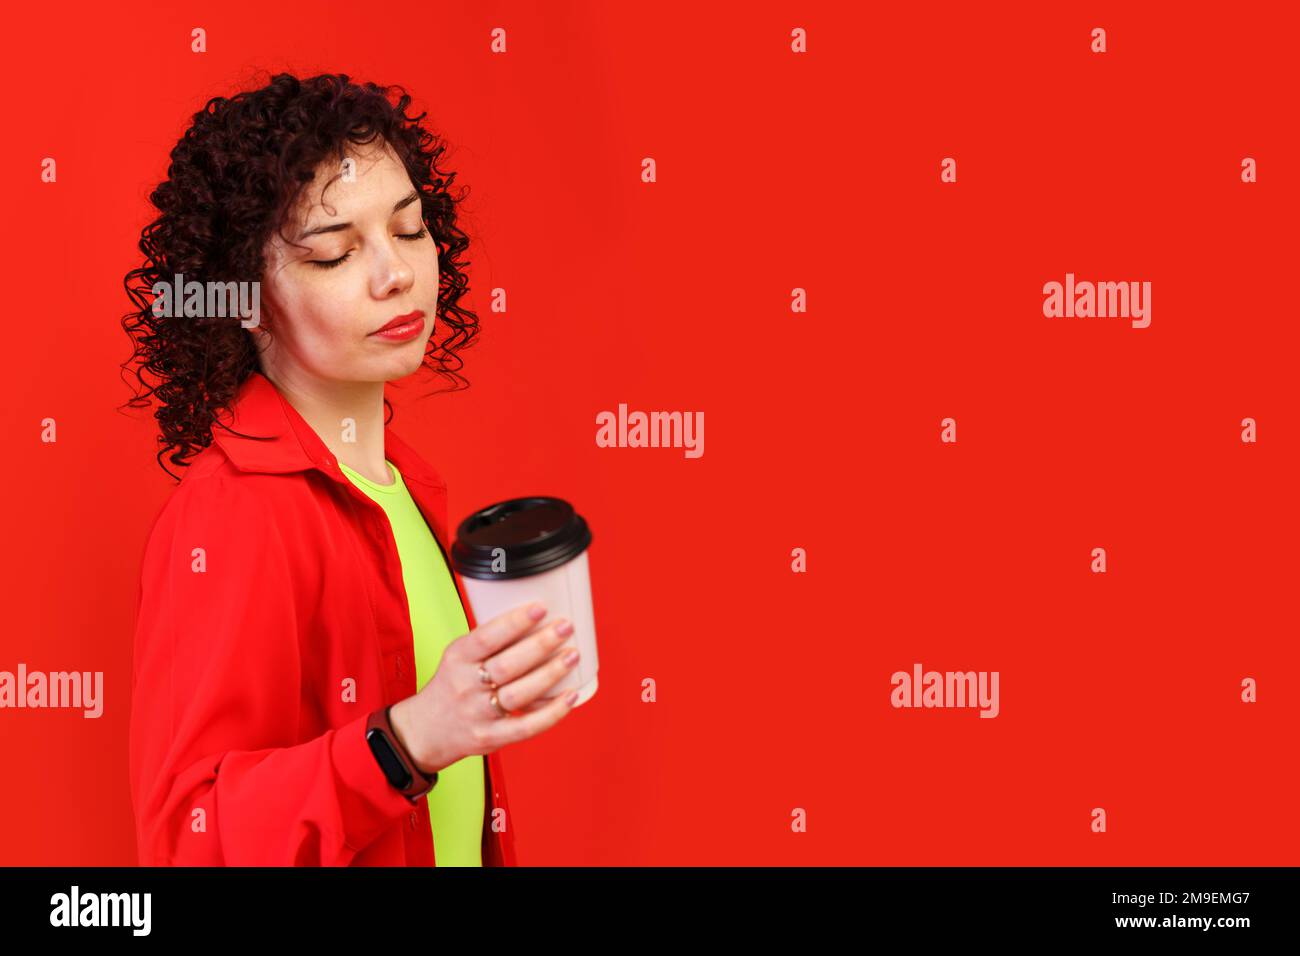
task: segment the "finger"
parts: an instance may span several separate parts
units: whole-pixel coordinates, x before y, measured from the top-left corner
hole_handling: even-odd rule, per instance
[[[568,675],[577,663],[578,657],[574,656],[572,660],[568,659],[572,655],[577,655],[576,648],[568,647],[557,653],[543,663],[520,678],[498,687],[496,691],[498,701],[508,711],[520,710],[539,697]]]
[[[565,692],[558,694],[550,694],[546,696],[540,696],[521,709],[520,713],[530,713],[544,708],[553,703],[557,696],[564,696]]]
[[[471,662],[479,663],[513,643],[533,630],[545,614],[545,608],[541,608],[541,614],[536,616],[530,613],[530,608],[541,605],[522,605],[497,616],[465,635],[466,646],[462,650],[468,654]]]
[[[524,638],[517,641],[483,663],[494,683],[504,685],[526,674],[546,661],[568,641],[572,645],[572,624],[563,618],[558,618],[538,627]],[[560,633],[561,626],[567,626],[568,633]]]
[[[494,749],[535,736],[553,726],[566,716],[574,707],[568,703],[569,693],[561,694],[532,710],[527,710],[517,715],[490,723],[488,746]]]

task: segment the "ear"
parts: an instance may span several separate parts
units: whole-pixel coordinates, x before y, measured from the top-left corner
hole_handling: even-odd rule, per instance
[[[259,307],[259,321],[257,325],[247,329],[253,336],[255,341],[260,345],[269,341],[271,334],[269,324],[273,324],[276,319],[275,307],[263,298]]]

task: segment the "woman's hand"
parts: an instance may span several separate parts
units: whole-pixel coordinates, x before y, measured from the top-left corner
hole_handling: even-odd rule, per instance
[[[449,643],[433,677],[419,692],[391,706],[390,725],[422,773],[436,772],[466,756],[488,754],[509,743],[527,739],[552,727],[571,711],[576,691],[546,699],[542,695],[568,674],[579,658],[576,646],[559,649],[574,628],[564,618],[540,624],[547,610],[539,605],[523,605],[498,616]],[[497,687],[495,691],[481,679],[480,664]],[[494,692],[501,707],[511,714],[505,717],[491,701]]]

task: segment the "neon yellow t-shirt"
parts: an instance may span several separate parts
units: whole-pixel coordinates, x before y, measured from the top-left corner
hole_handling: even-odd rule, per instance
[[[438,545],[396,467],[386,461],[394,481],[388,485],[379,485],[339,462],[342,472],[360,489],[385,509],[398,549],[413,631],[417,690],[422,689],[434,674],[449,643],[469,630],[457,590]],[[485,809],[485,779],[482,755],[470,755],[440,770],[438,781],[427,797],[435,850],[435,861],[437,866],[482,866],[481,844]]]

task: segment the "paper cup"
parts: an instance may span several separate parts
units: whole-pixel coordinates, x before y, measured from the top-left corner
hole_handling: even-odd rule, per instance
[[[589,700],[597,690],[598,659],[587,550],[593,537],[587,524],[568,502],[554,497],[535,496],[511,499],[477,510],[458,525],[450,560],[461,579],[478,625],[524,604],[540,600],[548,610],[544,623],[562,617],[571,621],[575,630],[556,653],[563,653],[576,644],[581,658],[568,675],[543,693],[548,699],[578,689],[577,707]]]

